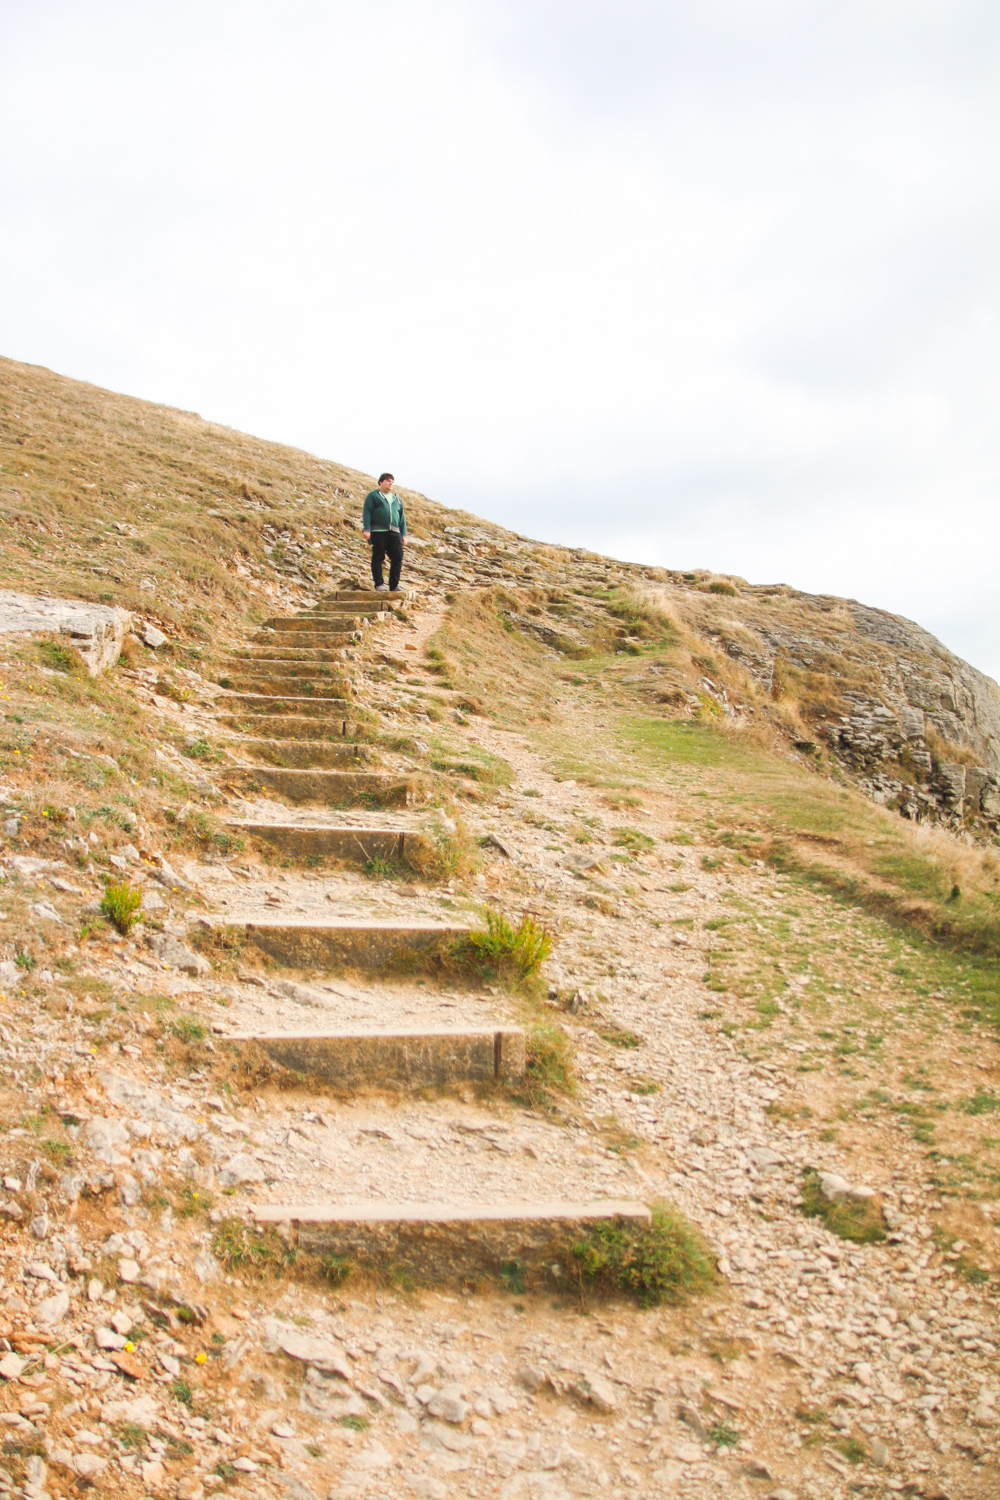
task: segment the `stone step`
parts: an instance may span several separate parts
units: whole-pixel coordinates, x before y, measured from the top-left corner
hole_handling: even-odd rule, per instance
[[[321,609],[324,605],[330,603],[379,601],[383,600],[400,603],[412,596],[412,590],[402,590],[390,591],[380,595],[376,593],[372,585],[362,589],[340,589],[329,592],[321,596],[316,607]]]
[[[345,627],[345,623],[357,619],[371,619],[385,612],[377,607],[361,610],[352,606],[341,611],[334,610],[320,614],[304,614],[280,618],[273,618],[264,622],[263,628],[278,634],[295,634],[303,631],[310,632],[319,630],[334,631],[342,631]]]
[[[355,717],[350,721],[344,716],[326,717],[322,714],[305,715],[297,714],[276,714],[266,718],[266,730],[273,739],[290,741],[313,740],[319,734],[324,734],[328,740],[347,739],[358,730],[356,705],[344,703],[342,707],[345,712],[349,710]],[[243,717],[233,714],[221,714],[218,719],[220,726],[243,735],[258,736],[262,728],[260,711],[256,710],[252,716]],[[326,709],[329,704],[321,703],[316,706]]]
[[[332,743],[328,740],[310,739],[291,739],[242,738],[227,747],[230,754],[264,765],[288,768],[352,768],[371,763],[376,757],[370,747],[352,741]],[[304,724],[315,732],[318,720],[304,720]],[[341,732],[338,724],[337,735]]]
[[[463,1030],[448,1028],[410,1028],[398,1030],[304,1031],[289,1033],[236,1033],[223,1038],[227,1047],[244,1045],[261,1049],[274,1061],[291,1071],[309,1075],[339,1088],[409,1088],[442,1087],[452,1083],[523,1078],[526,1064],[525,1033],[520,1027],[498,1027]]]
[[[253,1209],[259,1223],[290,1225],[300,1249],[406,1275],[425,1283],[445,1284],[498,1276],[513,1263],[522,1271],[545,1272],[549,1284],[572,1286],[568,1272],[573,1263],[573,1249],[597,1224],[610,1223],[621,1230],[642,1232],[653,1220],[648,1207],[634,1201],[602,1200],[586,1202],[551,1201],[496,1203],[467,1206],[444,1203],[372,1203],[267,1205]],[[554,1264],[566,1268],[557,1279],[552,1272]]]
[[[344,716],[350,713],[357,717],[357,705],[346,699],[318,695],[313,698],[298,696],[273,696],[269,694],[241,693],[234,692],[220,700],[220,705],[229,711],[230,715],[245,714],[264,716],[303,716],[313,719],[332,718],[339,713]]]
[[[234,674],[220,679],[220,685],[244,694],[269,695],[293,695],[318,699],[344,699],[350,696],[352,688],[350,680],[342,677],[316,678],[311,676],[303,677],[262,673]]]
[[[311,658],[294,655],[251,659],[230,659],[222,661],[217,668],[220,674],[231,678],[251,676],[260,679],[293,678],[297,680],[311,680],[318,684],[325,683],[336,683],[343,687],[349,687],[349,682],[344,676],[344,659],[333,658],[332,664]]]
[[[325,769],[307,769],[267,766],[237,767],[229,778],[251,791],[264,790],[296,803],[316,802],[331,806],[342,806],[366,797],[382,806],[406,805],[410,784],[396,774],[374,771],[344,771]]]
[[[470,930],[464,925],[426,922],[331,919],[320,922],[291,919],[268,921],[233,922],[218,916],[207,918],[208,926],[234,929],[268,956],[289,967],[307,970],[323,970],[346,967],[367,970],[382,970],[390,968],[420,969],[423,963],[430,963]]]
[[[236,649],[227,660],[227,666],[237,666],[245,671],[249,663],[277,662],[282,661],[301,663],[311,662],[343,664],[342,648],[337,647],[321,648],[300,647],[296,638],[295,644],[265,645]],[[344,636],[345,645],[353,640],[353,636]]]
[[[315,633],[303,631],[295,634],[289,633],[282,636],[269,635],[265,638],[261,636],[253,638],[260,644],[280,645],[281,649],[280,654],[297,659],[307,659],[304,653],[316,650],[336,650],[339,656],[340,650],[355,644],[362,639],[360,631],[349,634],[339,633]]]
[[[422,841],[423,835],[412,829],[334,826],[326,824],[274,823],[234,819],[227,822],[228,827],[248,837],[259,839],[280,854],[299,859],[334,859],[357,864],[367,864],[376,859],[404,861],[406,856],[407,846]]]

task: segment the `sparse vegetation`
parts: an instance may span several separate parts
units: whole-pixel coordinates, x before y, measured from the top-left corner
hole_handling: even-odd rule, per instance
[[[628,1293],[643,1306],[681,1303],[699,1293],[709,1290],[718,1278],[714,1260],[699,1231],[676,1210],[661,1203],[652,1209],[652,1224],[647,1228],[636,1229],[609,1222],[595,1225],[586,1239],[572,1247],[577,1273],[583,1286]]]
[[[249,1272],[262,1276],[282,1276],[296,1261],[296,1251],[283,1240],[276,1230],[269,1226],[258,1226],[237,1217],[231,1217],[220,1221],[213,1238],[213,1249],[216,1256],[227,1270]]]
[[[807,1216],[820,1218],[829,1230],[840,1237],[861,1244],[875,1243],[885,1239],[887,1233],[881,1207],[876,1198],[858,1199],[846,1196],[829,1199],[821,1190],[819,1173],[809,1168],[803,1175],[801,1191],[803,1200],[802,1211]]]
[[[121,934],[127,936],[131,931],[137,919],[142,906],[143,894],[140,888],[131,886],[127,881],[109,883],[105,888],[100,905],[101,912]]]
[[[552,937],[530,916],[524,916],[515,927],[503,914],[487,911],[485,915],[486,927],[484,931],[472,932],[461,944],[468,962],[485,976],[523,981],[534,975],[551,951]]]

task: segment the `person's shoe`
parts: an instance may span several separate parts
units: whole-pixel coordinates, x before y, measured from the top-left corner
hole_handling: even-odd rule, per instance
[[[383,583],[375,586],[375,592],[390,592],[387,584]]]

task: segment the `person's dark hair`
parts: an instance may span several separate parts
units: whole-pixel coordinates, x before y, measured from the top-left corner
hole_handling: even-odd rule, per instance
[[[394,479],[394,475],[390,473],[386,472],[379,476],[378,484],[380,485],[387,479],[392,480]]]

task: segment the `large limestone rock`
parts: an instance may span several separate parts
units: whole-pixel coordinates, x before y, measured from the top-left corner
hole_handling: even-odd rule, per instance
[[[59,599],[0,589],[0,634],[54,632],[66,636],[70,644],[80,652],[92,676],[117,662],[124,637],[131,625],[131,615],[123,609],[76,600]]]

